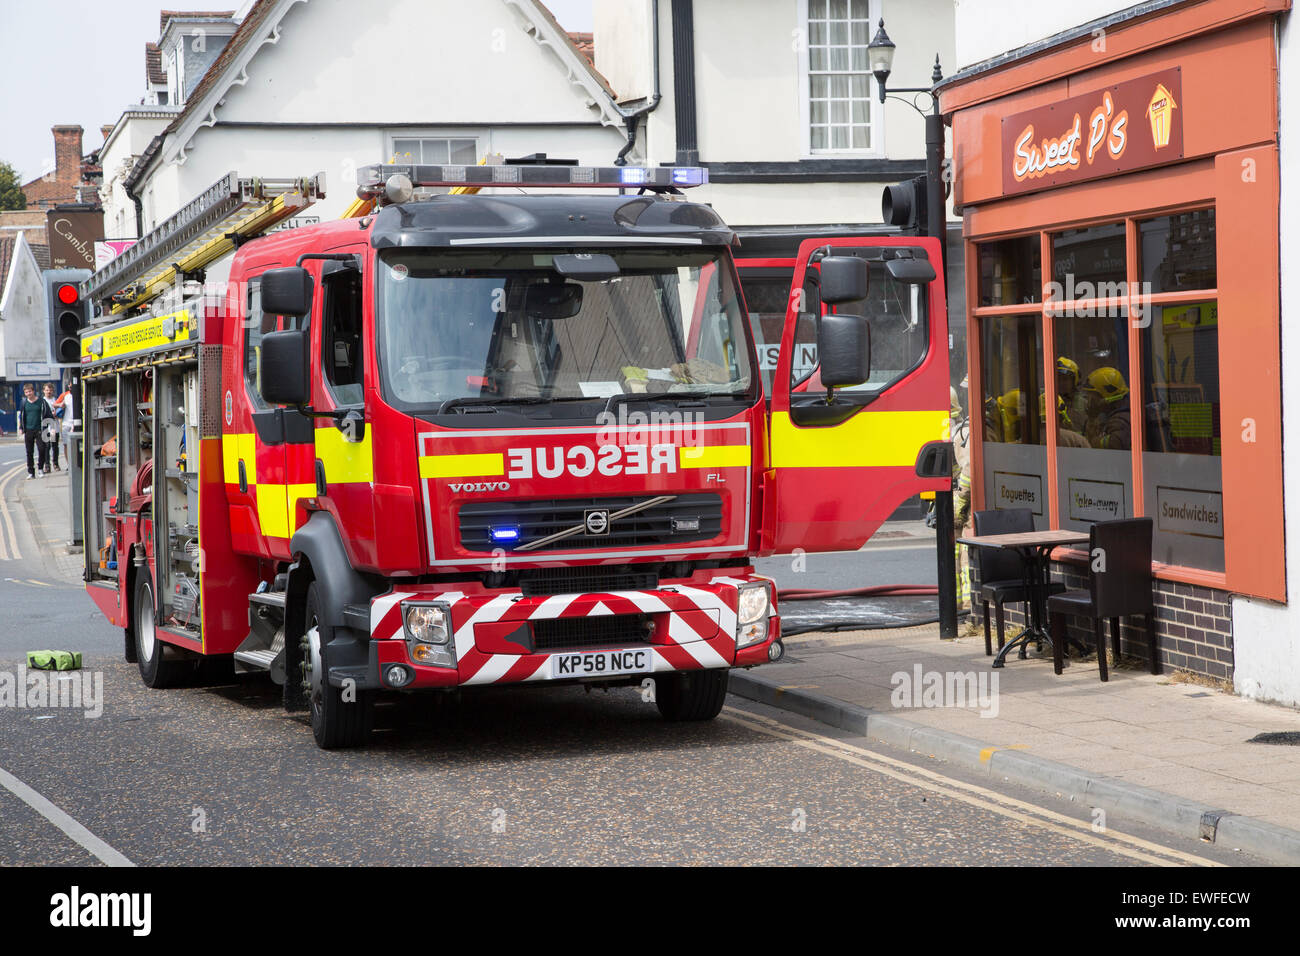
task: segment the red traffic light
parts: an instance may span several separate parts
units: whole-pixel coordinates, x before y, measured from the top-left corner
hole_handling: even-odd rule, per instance
[[[56,294],[59,301],[65,305],[73,305],[78,301],[79,295],[77,286],[70,284],[65,284],[58,287]]]

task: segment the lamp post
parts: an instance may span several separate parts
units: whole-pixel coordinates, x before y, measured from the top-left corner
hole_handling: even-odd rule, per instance
[[[882,17],[877,31],[867,48],[870,67],[876,79],[881,105],[892,94],[914,94],[912,99],[895,95],[894,98],[906,103],[923,116],[925,124],[926,160],[926,217],[921,226],[924,234],[938,239],[941,258],[940,266],[947,288],[946,201],[943,177],[944,153],[943,122],[934,88],[943,78],[937,53],[929,87],[888,87],[896,46],[887,34]],[[952,489],[935,493],[936,550],[940,634],[941,638],[956,638],[957,632],[956,552]],[[914,96],[923,93],[931,97],[931,108],[927,113],[915,105]]]

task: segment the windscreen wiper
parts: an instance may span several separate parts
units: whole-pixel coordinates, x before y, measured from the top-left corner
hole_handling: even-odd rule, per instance
[[[466,396],[449,399],[440,405],[437,414],[444,414],[453,409],[457,408],[481,406],[518,405],[534,405],[573,401],[591,401],[592,399],[580,396],[558,397],[552,397],[532,396],[499,398]]]

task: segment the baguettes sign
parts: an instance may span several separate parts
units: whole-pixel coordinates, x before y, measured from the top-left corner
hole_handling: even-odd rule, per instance
[[[1086,93],[1051,105],[1002,118],[1002,178],[1004,195],[1041,190],[1176,161],[1183,157],[1181,69],[1174,68]]]

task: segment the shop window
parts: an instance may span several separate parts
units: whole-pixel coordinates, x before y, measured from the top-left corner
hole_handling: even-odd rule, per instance
[[[1145,293],[1158,293],[1215,289],[1217,285],[1215,238],[1215,210],[1209,209],[1186,212],[1141,222],[1139,226],[1142,278]]]
[[[1126,288],[1126,243],[1124,222],[1116,222],[1053,234],[1052,285],[1051,298],[1066,301],[1123,296]]]
[[[978,244],[979,306],[1003,306],[1038,302],[1041,298],[1042,283],[1041,268],[1041,246],[1039,234]]]
[[[1133,516],[1134,512],[1132,477],[1132,408],[1135,403],[1129,380],[1128,314],[1121,300],[1116,299],[1067,310],[1053,318],[1056,392],[1057,484],[1060,527],[1086,531],[1092,522]]]
[[[1045,427],[1038,410],[1044,390],[1042,378],[1042,345],[1040,317],[1036,314],[988,317],[981,320],[983,366],[982,370],[983,452],[986,508],[1028,508],[1034,513],[1036,525],[1045,528],[1048,515],[1045,500],[1047,486],[1046,471]]]
[[[1155,307],[1142,336],[1144,423],[1143,473],[1146,512],[1155,519],[1155,559],[1163,562],[1220,571],[1224,569],[1218,332],[1218,307],[1215,301]]]

